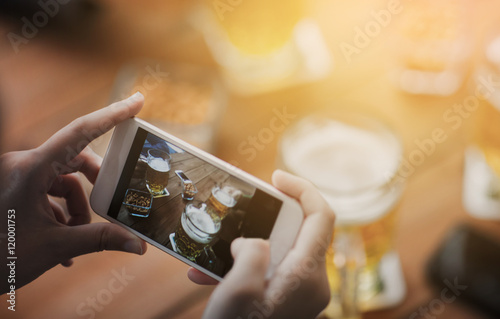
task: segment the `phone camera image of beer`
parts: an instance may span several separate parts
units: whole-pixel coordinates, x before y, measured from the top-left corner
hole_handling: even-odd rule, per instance
[[[150,149],[148,152],[146,174],[146,184],[147,188],[154,197],[168,196],[169,194],[167,187],[169,179],[169,175],[171,167],[170,163],[171,159],[170,155],[166,152],[161,150],[154,149]]]
[[[220,218],[221,220],[225,218],[236,204],[241,195],[241,191],[231,186],[227,185],[223,186],[218,184],[212,188],[211,194],[206,203],[214,209]]]
[[[186,205],[176,230],[174,238],[177,252],[188,259],[194,262],[201,253],[210,247],[221,227],[221,220],[214,210],[204,202],[198,201],[196,200]]]
[[[324,314],[330,318],[360,318],[360,312],[393,306],[402,301],[405,293],[405,284],[398,255],[393,246],[396,215],[397,209],[404,187],[404,179],[399,177],[398,173],[402,157],[402,147],[399,138],[386,126],[375,120],[361,115],[351,114],[320,113],[303,119],[286,131],[281,140],[279,148],[281,167],[314,183],[337,215],[334,242],[327,254],[327,268],[332,294],[332,302]],[[391,278],[382,277],[382,273],[391,272]]]

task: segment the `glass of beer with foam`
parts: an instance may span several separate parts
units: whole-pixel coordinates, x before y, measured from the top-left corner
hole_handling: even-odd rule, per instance
[[[170,163],[171,159],[170,155],[166,152],[161,150],[155,149],[149,149],[148,152],[146,174],[146,185],[151,194],[155,197],[160,197],[169,195],[167,188],[169,177],[170,169],[171,167]]]
[[[216,235],[219,231],[221,226],[221,220],[212,208],[205,203],[198,201],[194,201],[186,205],[181,217],[181,219],[175,232],[175,239],[176,251],[191,261],[195,261],[198,256],[207,248],[211,245]]]
[[[242,193],[241,191],[230,185],[217,184],[213,186],[210,195],[206,202],[210,206],[213,208],[221,219],[224,219],[232,209],[237,203]]]
[[[210,49],[215,59],[222,68],[222,73],[230,89],[242,94],[257,94],[298,83],[310,81],[326,76],[329,72],[331,63],[328,51],[319,28],[313,20],[306,18],[309,2],[304,0],[290,0],[285,2],[277,0],[223,1],[203,0],[192,20],[203,34]]]
[[[404,296],[405,287],[398,255],[394,250],[393,243],[397,207],[403,191],[404,179],[397,176],[402,158],[402,148],[399,138],[388,128],[378,121],[361,115],[320,113],[304,118],[286,131],[279,144],[280,164],[285,170],[309,180],[318,188],[337,216],[335,234],[333,244],[327,254],[327,267],[332,294],[332,301],[325,314],[337,318],[356,318],[361,311],[377,309],[394,305],[400,302]]]

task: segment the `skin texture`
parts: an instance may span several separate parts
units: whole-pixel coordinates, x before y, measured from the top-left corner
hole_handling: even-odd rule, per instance
[[[4,215],[10,210],[15,210],[16,235],[16,257],[24,262],[16,264],[16,289],[26,285],[56,265],[72,266],[72,257],[104,250],[119,250],[142,255],[146,250],[145,242],[117,225],[109,223],[91,223],[89,201],[76,172],[82,173],[92,184],[96,180],[102,159],[87,147],[91,141],[140,111],[144,102],[143,94],[137,93],[129,98],[77,119],[59,131],[37,149],[7,153],[0,156],[0,210]],[[221,283],[192,268],[188,270],[188,277],[197,284],[211,285],[218,284],[205,311],[204,318],[272,318],[315,318],[328,303],[330,294],[325,266],[325,252],[331,241],[335,217],[332,211],[312,184],[300,178],[277,170],[273,175],[273,183],[278,189],[299,201],[305,214],[305,218],[294,246],[279,265],[271,278],[266,278],[270,257],[269,241],[259,239],[235,239],[230,248],[235,261],[234,266]],[[1,281],[0,295],[10,291],[6,281]],[[66,202],[66,210],[52,198],[61,196]],[[1,257],[6,260],[7,247],[0,247]],[[8,278],[7,268],[2,266],[0,276]],[[7,223],[1,223],[0,233],[7,233]]]
[[[91,183],[95,182],[102,160],[87,147],[91,140],[88,133],[92,133],[92,137],[97,138],[120,122],[137,114],[143,105],[144,99],[140,93],[122,101],[118,102],[76,120],[59,131],[38,148],[25,151],[7,153],[0,156],[0,211],[5,215],[9,209],[15,209],[16,237],[16,255],[19,261],[16,265],[16,290],[36,279],[46,271],[59,264],[69,266],[73,263],[72,258],[84,254],[105,250],[118,250],[141,254],[146,251],[146,243],[117,225],[109,223],[91,223],[89,201],[76,172],[81,172]],[[50,196],[65,198],[68,213],[57,203]],[[7,281],[2,280],[0,290],[2,294],[7,292]],[[1,233],[7,233],[7,222],[1,222]],[[7,267],[1,266],[2,278],[7,278]],[[7,247],[1,247],[2,259],[6,260]]]
[[[332,238],[335,215],[316,189],[307,181],[282,171],[276,171],[273,175],[273,184],[283,192],[296,199],[300,202],[305,214],[305,218],[294,247],[286,256],[270,279],[265,279],[269,261],[269,241],[258,239],[247,239],[239,238],[233,242],[231,248],[235,263],[232,269],[215,290],[205,311],[204,318],[314,318],[328,305],[330,294],[325,265],[325,254]],[[195,282],[202,284],[212,284],[213,280],[194,269],[190,269],[188,276]]]

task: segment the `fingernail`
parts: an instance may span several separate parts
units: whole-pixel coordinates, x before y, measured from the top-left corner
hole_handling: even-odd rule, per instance
[[[137,91],[137,92],[130,96],[128,99],[137,99],[144,98],[143,94],[139,91]]]
[[[143,254],[142,245],[140,241],[135,239],[131,239],[133,240],[128,240],[124,245],[124,251],[141,255]]]

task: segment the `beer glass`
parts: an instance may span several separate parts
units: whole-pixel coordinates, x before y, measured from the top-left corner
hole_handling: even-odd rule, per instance
[[[210,206],[216,211],[221,220],[225,218],[231,210],[237,203],[241,195],[241,191],[230,185],[226,185],[216,184],[212,189],[209,197],[206,202]]]
[[[169,177],[171,156],[166,152],[161,150],[155,149],[149,149],[148,152],[146,174],[146,185],[151,194],[156,198],[157,197],[168,196],[169,194],[167,188]]]
[[[221,220],[211,207],[200,201],[196,201],[196,200],[186,205],[176,230],[174,238],[177,252],[190,260],[194,262],[199,255],[206,249],[210,247],[213,240],[220,229],[221,225]]]
[[[314,21],[304,19],[307,8],[308,2],[304,0],[290,0],[286,2],[275,0],[230,1],[226,3],[220,1],[204,0],[193,17],[193,21],[204,35],[207,43],[212,52],[215,59],[222,67],[223,74],[229,87],[240,94],[256,94],[299,83],[318,79],[325,76],[329,73],[331,66],[330,56],[319,28]]]
[[[402,300],[405,288],[398,255],[393,248],[393,239],[397,207],[403,190],[404,180],[397,175],[402,157],[402,147],[398,137],[387,127],[375,120],[357,114],[340,114],[320,113],[304,118],[285,132],[279,144],[280,164],[282,168],[311,181],[316,186],[337,215],[334,242],[327,254],[327,268],[332,294],[332,301],[326,313],[329,317],[354,318],[362,311],[376,309],[394,305]]]
[[[404,7],[404,13],[399,22],[398,34],[394,36],[393,46],[396,53],[396,63],[393,77],[398,87],[404,91],[414,94],[438,95],[445,96],[453,94],[463,85],[469,67],[473,44],[472,26],[469,24],[472,8],[469,0],[445,0],[439,1],[421,0],[407,3]]]
[[[466,108],[475,115],[470,144],[466,152],[463,192],[463,200],[464,206],[469,213],[476,217],[484,219],[500,219],[500,26],[488,37],[483,52],[482,60],[478,65],[474,73],[474,95],[468,98]]]

